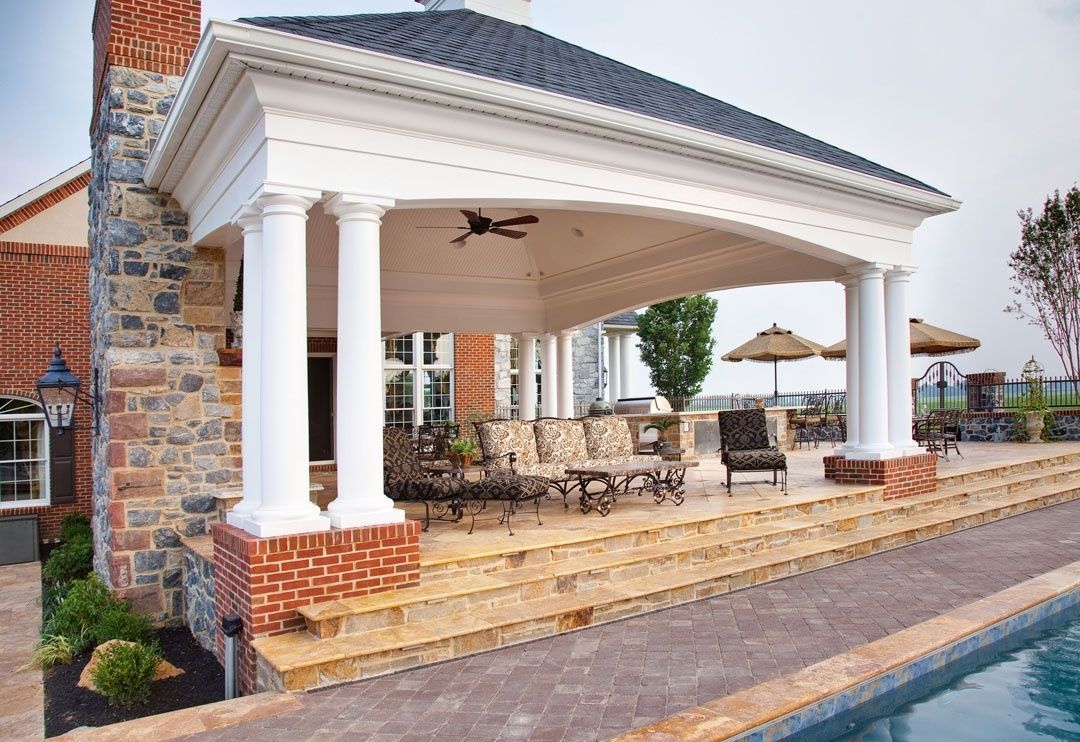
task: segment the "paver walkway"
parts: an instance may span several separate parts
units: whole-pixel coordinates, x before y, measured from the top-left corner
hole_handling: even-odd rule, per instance
[[[897,550],[660,612],[381,678],[300,695],[303,708],[283,715],[198,736],[205,740],[275,739],[460,740],[588,740],[603,739],[803,667],[973,601],[1080,558],[1080,501],[1074,501]]]
[[[0,566],[0,694],[0,740],[40,740],[44,734],[43,708],[44,698],[41,671],[37,669],[22,669],[30,659],[40,631],[41,621],[40,603],[40,562]]]

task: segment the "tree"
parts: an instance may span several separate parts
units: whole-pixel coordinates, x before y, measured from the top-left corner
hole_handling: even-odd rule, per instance
[[[1030,324],[1040,327],[1061,361],[1076,390],[1080,394],[1080,190],[1074,185],[1063,198],[1057,190],[1046,200],[1042,213],[1037,216],[1029,209],[1018,212],[1021,222],[1021,244],[1010,256],[1008,265],[1013,271],[1011,291],[1018,296],[1005,310],[1028,320]]]
[[[712,366],[715,341],[710,334],[717,309],[717,300],[704,295],[696,295],[668,301],[650,307],[638,317],[638,346],[643,363],[649,368],[651,385],[671,401],[677,411],[682,409],[686,399],[700,393],[704,380]]]

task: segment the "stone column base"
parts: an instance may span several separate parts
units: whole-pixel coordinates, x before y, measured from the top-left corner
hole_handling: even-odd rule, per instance
[[[401,523],[264,538],[258,538],[236,527],[219,523],[213,525],[216,632],[216,647],[219,660],[224,658],[224,638],[220,631],[221,618],[229,614],[240,616],[243,626],[239,639],[237,670],[240,693],[256,692],[255,654],[250,641],[260,637],[305,630],[305,624],[296,609],[307,605],[419,584],[419,523],[413,520]]]
[[[912,455],[881,460],[851,460],[841,455],[823,456],[825,478],[844,484],[859,484],[873,486],[884,486],[883,499],[888,500],[937,491],[937,455],[930,453]]]

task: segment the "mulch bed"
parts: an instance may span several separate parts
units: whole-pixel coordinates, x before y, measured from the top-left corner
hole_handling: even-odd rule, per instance
[[[109,706],[105,696],[78,686],[79,676],[91,657],[89,652],[79,656],[69,664],[55,666],[46,672],[44,680],[45,702],[45,736],[56,736],[81,726],[101,726],[160,713],[224,700],[224,673],[213,655],[200,647],[186,628],[166,628],[158,631],[163,658],[185,671],[182,675],[152,683],[150,700],[146,705],[130,710]]]

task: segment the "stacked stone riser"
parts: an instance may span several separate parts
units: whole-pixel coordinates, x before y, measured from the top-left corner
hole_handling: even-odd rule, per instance
[[[475,610],[513,606],[526,601],[558,595],[580,593],[641,578],[697,568],[721,560],[756,554],[789,546],[902,521],[942,509],[1028,491],[1034,487],[1054,486],[1080,479],[1080,469],[1058,472],[1033,471],[1017,481],[926,496],[910,503],[894,501],[871,503],[854,516],[847,515],[845,506],[829,510],[827,519],[816,514],[813,521],[802,524],[787,523],[771,532],[746,534],[737,529],[686,535],[665,540],[642,538],[635,547],[624,540],[621,547],[604,552],[591,548],[585,552],[568,549],[561,558],[548,562],[526,559],[516,567],[519,572],[529,572],[522,566],[546,564],[545,568],[521,575],[509,586],[502,580],[496,586],[445,596],[455,583],[421,582],[422,587],[382,601],[386,607],[353,612],[351,608],[342,608],[340,619],[322,605],[299,609],[311,634],[320,639],[418,622]],[[662,545],[662,553],[644,547]],[[513,574],[501,570],[500,581]],[[423,598],[427,592],[435,594],[429,602]],[[654,531],[638,534],[645,537],[658,533]]]
[[[465,611],[475,619],[474,627],[438,634],[439,620],[433,620],[424,639],[383,650],[372,648],[343,658],[339,650],[348,635],[326,640],[335,644],[335,660],[275,666],[260,649],[258,663],[261,688],[297,690],[370,677],[615,620],[716,595],[889,550],[1036,509],[1080,498],[1080,486],[1056,491],[934,523],[903,528],[884,535],[856,538],[842,546],[830,547],[827,543],[814,553],[788,558],[778,549],[743,558],[751,562],[744,568],[711,575],[686,573],[685,579],[660,589],[633,594],[632,585],[622,584],[617,591],[607,586],[591,590],[589,604],[567,610],[560,606],[561,594],[538,603],[550,609],[519,619],[505,606],[484,614],[483,609],[466,601],[438,614],[446,622]],[[306,653],[314,657],[320,641],[308,636],[310,650]],[[368,644],[368,639],[355,638],[362,644]]]

